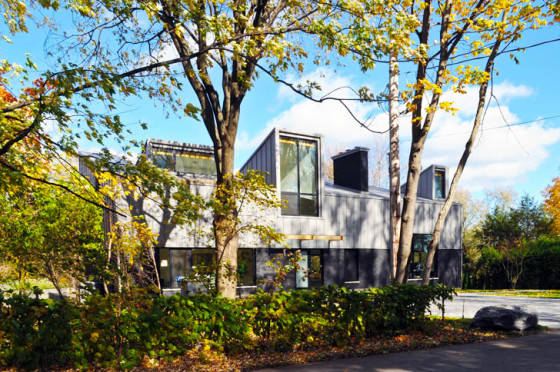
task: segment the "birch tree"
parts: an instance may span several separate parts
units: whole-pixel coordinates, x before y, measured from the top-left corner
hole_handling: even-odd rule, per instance
[[[479,99],[471,137],[468,142],[454,177],[444,205],[438,217],[430,243],[430,250],[422,282],[427,283],[435,251],[447,213],[452,203],[460,176],[472,149],[472,144],[483,118],[486,96],[495,59],[505,51],[509,45],[519,39],[522,31],[528,28],[538,28],[553,21],[553,9],[546,4],[528,0],[524,1],[453,1],[437,2],[429,0],[417,3],[416,11],[421,24],[417,32],[421,57],[416,60],[416,79],[402,94],[403,99],[411,116],[412,134],[405,193],[403,199],[402,216],[395,282],[401,283],[406,281],[408,262],[411,250],[418,184],[420,175],[422,154],[430,130],[435,123],[436,112],[442,111],[454,113],[455,109],[452,102],[443,101],[442,96],[445,89],[458,93],[465,93],[465,86],[479,86]],[[486,61],[482,69],[472,63],[473,59]]]

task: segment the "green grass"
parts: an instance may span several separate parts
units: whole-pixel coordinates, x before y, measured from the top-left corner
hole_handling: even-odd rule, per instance
[[[544,290],[522,289],[513,290],[509,289],[499,289],[497,290],[494,289],[490,290],[457,290],[458,293],[475,293],[483,295],[507,296],[529,297],[534,298],[560,298],[560,290]]]
[[[35,286],[42,290],[51,289],[55,288],[53,284],[49,280],[45,279],[26,279],[23,283],[17,282],[11,282],[1,283],[14,290],[25,289],[31,289]]]

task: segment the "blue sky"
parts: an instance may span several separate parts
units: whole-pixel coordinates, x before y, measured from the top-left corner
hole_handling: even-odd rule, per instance
[[[494,78],[494,92],[499,101],[500,109],[493,103],[488,110],[482,134],[477,141],[460,186],[479,196],[484,190],[499,187],[511,187],[521,194],[525,193],[540,198],[540,193],[560,172],[560,70],[557,65],[560,54],[560,41],[517,53],[519,65],[504,55],[497,60],[498,75]],[[263,76],[248,94],[243,104],[237,143],[236,165],[240,167],[268,132],[275,126],[325,135],[326,149],[343,149],[358,145],[374,148],[376,143],[386,143],[386,136],[373,134],[359,127],[340,104],[333,102],[320,104],[307,101],[284,87]],[[135,99],[118,107],[134,138],[143,141],[149,137],[195,143],[211,144],[202,122],[171,115],[167,118],[165,108],[152,101]],[[438,114],[423,155],[423,167],[435,163],[455,168],[469,133],[478,91],[471,90],[468,94],[450,97],[461,110],[456,115]],[[380,63],[373,72],[363,74],[347,60],[347,66],[325,67],[306,71],[306,77],[312,77],[320,83],[324,92],[343,86],[359,87],[367,84],[374,92],[384,91],[387,81],[387,66]],[[40,70],[46,69],[47,63],[43,42],[49,30],[39,29],[13,38],[14,44],[0,43],[0,54],[9,60],[23,62],[25,52],[30,53]],[[376,105],[350,104],[358,117],[373,119],[375,129],[384,130],[388,125],[386,113]],[[547,40],[560,38],[560,28],[553,26],[549,30],[527,33],[516,45],[524,46]],[[410,142],[410,122],[406,117],[401,119],[401,160],[406,163]],[[414,76],[403,65],[400,83],[401,87]],[[96,149],[96,144],[82,142],[82,150]],[[149,130],[141,130],[138,121],[145,121],[149,126]],[[193,97],[185,86],[185,101]]]

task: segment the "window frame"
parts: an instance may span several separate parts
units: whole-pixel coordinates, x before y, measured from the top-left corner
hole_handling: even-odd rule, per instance
[[[421,278],[424,269],[425,261],[427,257],[428,253],[428,244],[432,234],[420,234],[414,233],[412,240],[411,250],[408,262],[408,279],[417,279]],[[438,278],[438,255],[439,247],[436,247],[436,251],[434,256],[432,268],[430,274],[430,278]],[[422,250],[416,250],[417,245],[414,242],[420,239]],[[418,264],[420,265],[417,270],[412,266]],[[418,252],[419,262],[416,262],[416,254]],[[419,274],[414,273],[418,270]],[[423,248],[426,248],[424,253]]]
[[[215,161],[212,154],[202,152],[192,151],[166,150],[157,148],[153,150],[151,156],[151,162],[157,167],[161,169],[166,169],[172,172],[184,174],[185,173],[190,174],[216,176],[216,170]],[[181,157],[189,159],[201,159],[206,161],[209,160],[213,165],[213,173],[201,172],[191,172],[187,170],[178,170],[178,161]],[[162,159],[166,156],[169,157],[169,163],[164,167],[160,166],[162,160],[156,161],[157,156]]]
[[[279,175],[280,173],[279,186],[280,196],[282,200],[289,200],[284,195],[296,198],[295,212],[290,212],[290,210],[295,208],[283,208],[280,213],[284,216],[320,217],[320,213],[320,168],[319,156],[320,148],[319,139],[303,138],[280,134],[279,137]],[[296,163],[297,185],[297,191],[284,191],[282,188],[282,153],[281,146],[283,140],[295,142],[296,150]],[[315,193],[306,193],[301,191],[302,186],[301,177],[301,170],[300,143],[301,141],[314,144],[315,150],[314,162],[315,166]],[[302,214],[302,201],[303,197],[310,197],[311,200],[315,199],[315,210],[313,214]]]
[[[445,199],[446,197],[446,174],[445,169],[441,168],[435,168],[434,171],[434,198],[441,199]],[[436,181],[439,173],[440,175],[441,173],[441,187],[438,187],[438,182]],[[438,190],[441,190],[441,195],[443,196],[438,196]]]

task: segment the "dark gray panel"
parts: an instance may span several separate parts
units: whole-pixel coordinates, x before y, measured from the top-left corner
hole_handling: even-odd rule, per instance
[[[462,267],[462,250],[454,249],[448,249],[444,250],[438,250],[438,269],[439,283],[449,286],[459,288],[461,287]]]

